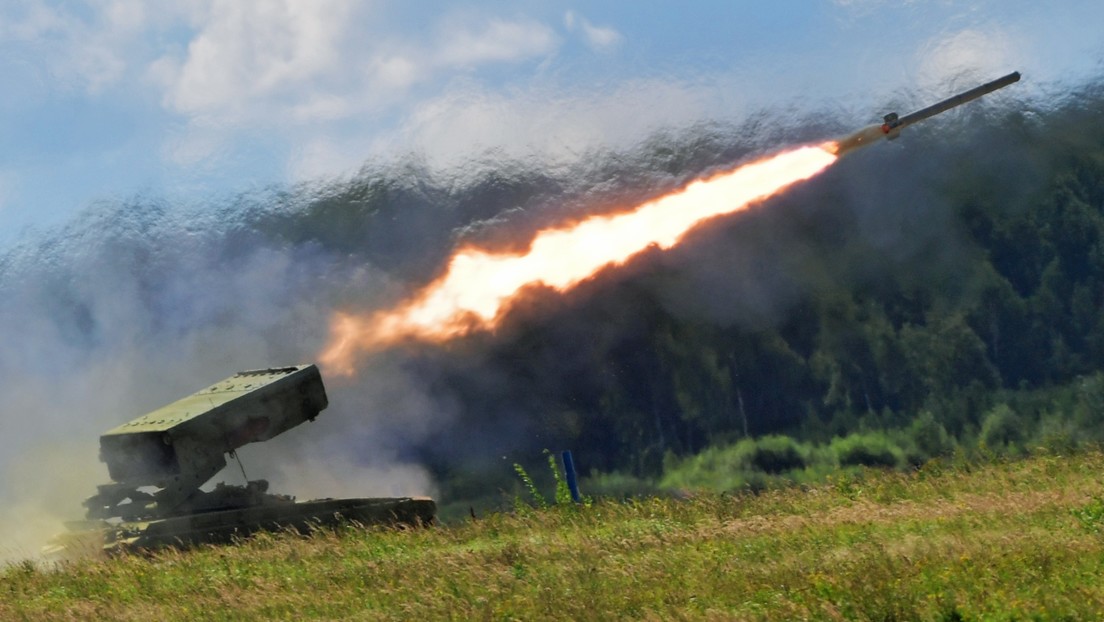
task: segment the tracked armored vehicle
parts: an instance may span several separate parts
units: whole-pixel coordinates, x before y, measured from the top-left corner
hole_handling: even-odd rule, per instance
[[[267,480],[252,480],[241,486],[220,483],[207,492],[200,488],[227,465],[227,456],[236,457],[235,450],[249,443],[265,441],[317,416],[329,404],[318,368],[313,365],[243,371],[195,393],[106,432],[100,438],[100,459],[107,464],[111,483],[98,486],[97,493],[84,501],[86,520],[70,524],[70,533],[60,535],[44,552],[58,556],[91,550],[109,553],[226,541],[262,530],[294,529],[302,531],[347,521],[363,524],[430,524],[436,519],[435,501],[424,497],[327,499],[299,502],[290,496],[269,493]]]

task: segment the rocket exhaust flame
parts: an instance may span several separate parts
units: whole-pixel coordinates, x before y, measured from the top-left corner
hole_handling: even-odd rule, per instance
[[[352,374],[357,356],[389,347],[405,340],[444,341],[476,330],[493,328],[514,299],[528,286],[546,286],[564,292],[606,267],[618,265],[651,246],[667,249],[677,244],[688,231],[706,219],[736,212],[774,195],[797,182],[813,177],[834,163],[841,151],[838,142],[800,147],[692,182],[683,188],[622,213],[591,217],[567,228],[550,228],[538,232],[525,253],[492,253],[476,248],[461,248],[452,256],[445,274],[396,308],[363,315],[337,313],[332,320],[330,341],[319,358],[329,373]]]
[[[1019,81],[1020,73],[1014,72],[902,117],[890,112],[881,125],[871,125],[836,141],[790,150],[693,182],[681,189],[619,214],[594,216],[569,227],[548,229],[538,232],[525,253],[493,253],[471,247],[459,249],[450,260],[445,274],[396,308],[365,315],[338,313],[332,319],[330,341],[318,358],[330,373],[353,374],[356,356],[412,339],[439,342],[464,335],[476,329],[493,329],[513,300],[527,287],[543,286],[564,292],[608,266],[619,265],[650,246],[669,249],[697,224],[713,217],[737,212],[823,171],[843,155],[879,140],[896,138],[901,129]]]

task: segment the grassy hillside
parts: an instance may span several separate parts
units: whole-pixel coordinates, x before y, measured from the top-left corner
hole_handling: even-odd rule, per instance
[[[10,567],[0,575],[0,619],[369,619],[1019,619],[1032,617],[1098,619],[1104,610],[1104,453],[1089,451],[1070,456],[1048,455],[982,466],[935,462],[913,473],[866,471],[814,487],[772,490],[756,495],[701,495],[683,499],[648,499],[624,503],[599,501],[589,507],[563,506],[485,517],[456,526],[400,532],[345,530],[300,537],[288,534],[261,536],[240,545],[74,564],[53,572],[28,563]]]

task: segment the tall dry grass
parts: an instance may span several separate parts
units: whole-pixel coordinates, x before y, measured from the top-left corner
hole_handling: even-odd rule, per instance
[[[838,477],[828,484],[735,495],[702,494],[685,499],[641,499],[627,502],[599,501],[588,507],[570,505],[492,516],[450,527],[396,531],[346,528],[311,535],[264,534],[236,545],[80,562],[54,570],[27,562],[8,567],[0,576],[0,619],[117,619],[121,620],[244,619],[566,619],[991,619],[1052,618],[1095,619],[1104,615],[1104,481],[1104,455],[1094,451],[1068,457],[1048,456],[982,466],[934,464],[909,474],[873,471]]]

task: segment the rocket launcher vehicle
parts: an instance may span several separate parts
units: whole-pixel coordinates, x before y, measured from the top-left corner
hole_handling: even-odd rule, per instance
[[[317,367],[307,365],[241,372],[193,394],[112,429],[100,436],[100,460],[106,464],[113,483],[99,486],[99,493],[85,501],[89,518],[145,518],[190,510],[209,502],[199,501],[209,496],[199,488],[227,465],[226,456],[248,443],[265,441],[307,421],[313,421],[329,403]],[[256,481],[246,485],[261,486]]]
[[[891,140],[897,138],[904,128],[961,105],[1019,81],[1021,76],[1019,72],[1013,72],[1002,77],[946,99],[920,110],[901,117],[895,111],[884,116],[882,124],[868,126],[836,142],[835,151],[839,156],[884,138]]]
[[[315,364],[241,372],[106,432],[100,438],[100,458],[107,466],[111,483],[98,486],[97,493],[84,502],[87,520],[70,525],[72,533],[59,536],[46,552],[64,556],[67,550],[87,547],[91,540],[108,552],[225,541],[263,529],[308,529],[316,525],[330,525],[344,520],[367,524],[430,524],[436,519],[435,501],[422,497],[335,499],[300,502],[287,495],[269,494],[267,480],[249,480],[242,486],[221,483],[206,492],[200,488],[228,464],[226,458],[246,444],[266,441],[307,421],[313,421],[329,404],[320,373]]]

